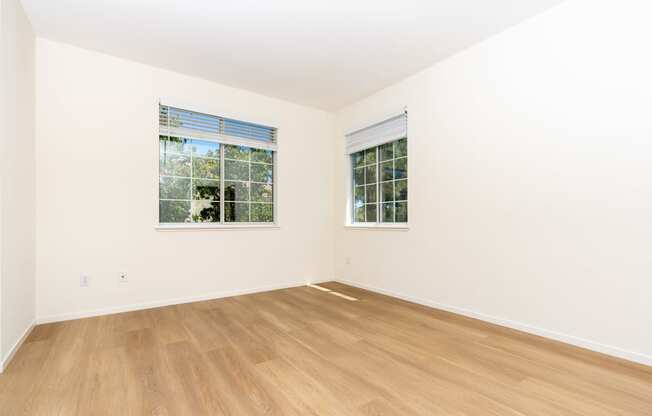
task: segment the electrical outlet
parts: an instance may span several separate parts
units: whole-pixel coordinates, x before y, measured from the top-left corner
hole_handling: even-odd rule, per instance
[[[82,275],[81,274],[79,283],[80,287],[88,287],[90,282],[90,277],[87,275]]]
[[[346,265],[350,265],[351,263],[351,258],[349,257],[345,257],[345,263]]]
[[[120,273],[119,278],[119,282],[122,283],[128,283],[128,277],[126,273]]]

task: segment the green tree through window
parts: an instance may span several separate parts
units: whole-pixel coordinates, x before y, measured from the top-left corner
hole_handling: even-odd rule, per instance
[[[402,139],[360,151],[351,155],[353,186],[353,223],[408,223],[408,185],[407,156],[407,137]]]
[[[242,146],[229,145],[211,141],[160,135],[159,140],[159,220],[160,224],[201,223],[270,223],[274,221],[274,152]]]

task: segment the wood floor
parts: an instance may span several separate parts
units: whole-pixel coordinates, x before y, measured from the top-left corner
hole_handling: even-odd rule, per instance
[[[309,287],[305,287],[37,326],[0,379],[0,415],[329,415],[484,415],[610,415],[652,415],[652,369],[481,322],[335,283],[322,285],[359,299],[355,302]]]

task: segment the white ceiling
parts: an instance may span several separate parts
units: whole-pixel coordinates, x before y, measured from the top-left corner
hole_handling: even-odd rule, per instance
[[[328,110],[338,109],[421,70],[442,59],[556,4],[562,0],[244,0],[22,0],[36,32],[40,36],[291,101]]]

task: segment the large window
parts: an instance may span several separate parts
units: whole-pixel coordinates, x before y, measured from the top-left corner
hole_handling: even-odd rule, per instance
[[[346,152],[350,155],[351,167],[350,223],[366,225],[407,224],[408,220],[408,155],[407,110],[395,116],[346,135]]]
[[[226,223],[273,223],[275,219],[274,200],[274,171],[276,130],[268,127],[162,106],[160,112],[159,159],[159,224]]]
[[[353,218],[355,223],[407,223],[408,186],[407,171],[407,137],[392,142],[360,151],[351,155],[353,186]]]

